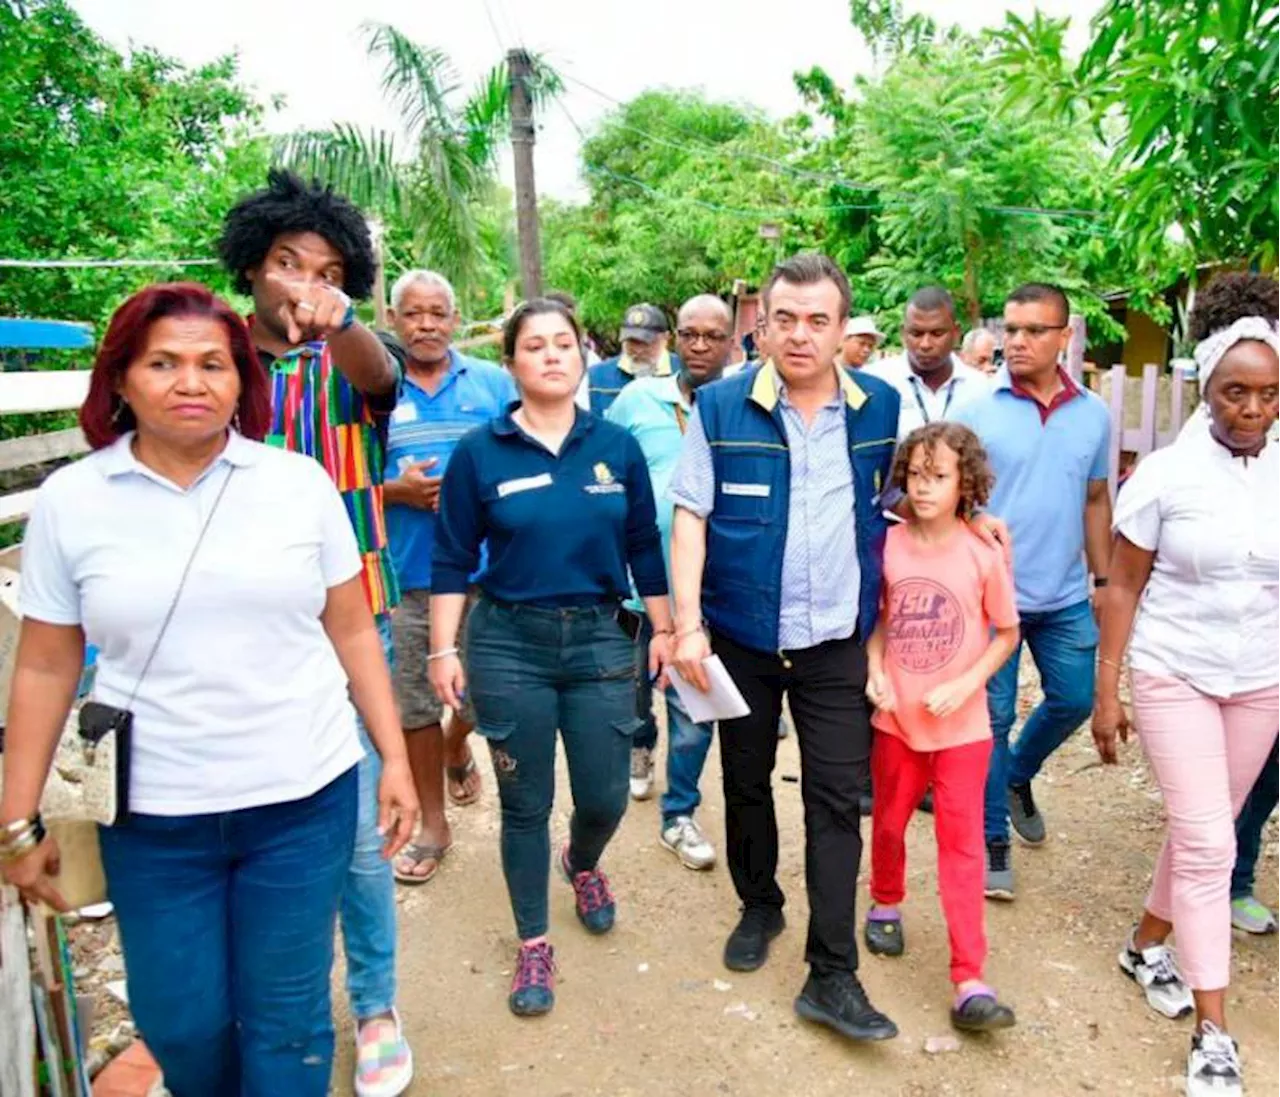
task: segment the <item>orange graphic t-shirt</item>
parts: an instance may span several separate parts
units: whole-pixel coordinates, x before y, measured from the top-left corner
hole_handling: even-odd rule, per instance
[[[885,546],[883,613],[886,637],[885,672],[895,699],[894,713],[875,712],[871,721],[877,729],[899,737],[915,752],[933,752],[989,738],[991,734],[985,689],[978,688],[959,710],[944,718],[933,717],[923,705],[924,698],[937,686],[952,681],[972,668],[990,643],[990,629],[1017,626],[1018,616],[1011,569],[1004,551],[987,545],[964,524],[942,544],[923,544],[902,524],[890,529]]]

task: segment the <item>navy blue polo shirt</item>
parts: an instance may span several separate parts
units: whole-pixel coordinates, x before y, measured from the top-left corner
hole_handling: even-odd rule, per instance
[[[580,409],[558,456],[521,430],[512,418],[513,404],[507,413],[459,440],[444,475],[432,567],[433,594],[464,594],[480,561],[481,545],[487,542],[488,562],[477,581],[483,592],[500,601],[555,606],[581,605],[626,598],[630,593],[628,567],[642,597],[666,596],[668,589],[650,477],[640,445],[626,430]]]

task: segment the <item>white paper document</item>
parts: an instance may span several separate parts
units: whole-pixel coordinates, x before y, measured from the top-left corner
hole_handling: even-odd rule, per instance
[[[710,684],[709,692],[703,693],[684,679],[673,666],[668,669],[670,679],[691,720],[700,723],[744,717],[750,713],[750,708],[718,656],[712,655],[704,660],[702,665]]]

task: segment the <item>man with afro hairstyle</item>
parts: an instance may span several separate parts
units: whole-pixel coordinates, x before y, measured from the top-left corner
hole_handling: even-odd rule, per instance
[[[379,339],[356,319],[353,300],[370,296],[376,266],[370,234],[363,215],[351,202],[317,183],[307,183],[287,171],[269,171],[266,188],[244,198],[228,212],[219,246],[220,257],[234,276],[237,291],[253,296],[254,308],[249,320],[255,345],[271,383],[272,423],[266,442],[315,458],[325,467],[348,507],[362,560],[362,581],[387,657],[391,661],[390,612],[400,597],[389,553],[382,499],[388,417],[397,405],[400,368]],[[412,1058],[396,1009],[396,918],[393,876],[378,829],[379,784],[401,767],[408,773],[407,754],[379,759],[362,726],[356,849],[339,911],[348,966],[347,985],[356,1024],[355,1091],[358,1097],[398,1097],[412,1079]]]

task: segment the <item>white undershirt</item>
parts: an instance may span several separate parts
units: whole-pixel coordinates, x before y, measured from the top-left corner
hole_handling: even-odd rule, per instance
[[[1117,497],[1113,527],[1136,546],[1155,553],[1153,568],[1138,611],[1130,644],[1130,665],[1149,673],[1182,679],[1207,695],[1224,698],[1275,685],[1280,677],[1280,447],[1270,440],[1257,458],[1235,458],[1205,430],[1185,433],[1172,445],[1151,454],[1140,463]]]
[[[131,695],[214,499],[232,471],[173,617],[135,701],[130,809],[156,815],[207,814],[295,800],[311,795],[359,761],[362,755],[344,673],[320,621],[328,590],[360,574],[361,562],[345,506],[322,467],[310,459],[232,435],[222,456],[186,491],[137,462],[130,449],[132,435],[53,474],[40,489],[23,544],[20,601],[24,616],[54,624],[83,626],[87,641],[99,647],[94,699],[128,707]]]

